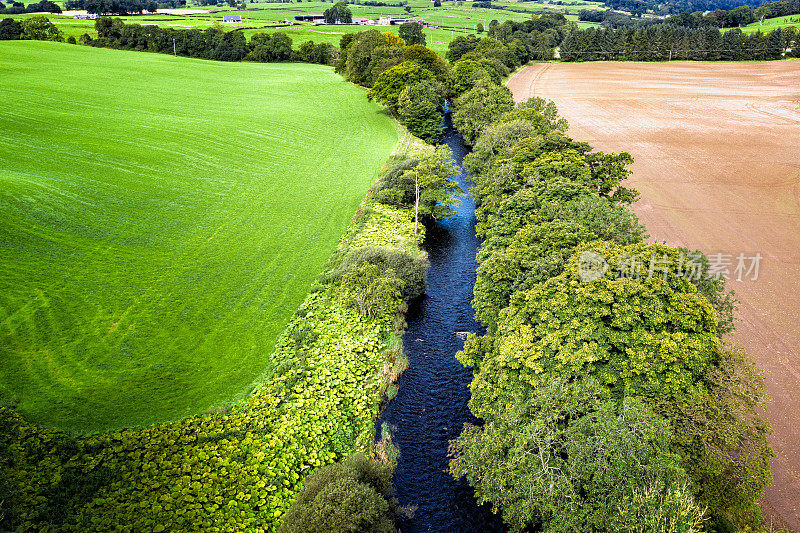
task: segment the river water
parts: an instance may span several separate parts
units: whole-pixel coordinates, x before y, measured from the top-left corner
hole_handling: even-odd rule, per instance
[[[413,518],[400,523],[402,533],[429,532],[485,532],[502,531],[502,524],[487,506],[477,506],[472,490],[464,480],[456,481],[448,473],[448,442],[458,436],[465,422],[476,422],[467,406],[472,370],[462,366],[454,356],[464,345],[456,332],[482,332],[481,326],[474,320],[471,304],[476,274],[476,253],[480,241],[475,236],[475,205],[471,197],[465,194],[455,216],[428,226],[425,246],[430,262],[426,296],[411,306],[408,315],[408,329],[404,337],[404,346],[409,358],[409,367],[399,380],[399,394],[385,407],[380,422],[391,424],[393,441],[401,452],[393,478],[400,504],[417,506]],[[453,160],[460,166],[467,150],[459,133],[453,129],[448,115],[446,119],[445,141],[453,153]],[[465,193],[470,184],[464,172],[457,179]]]

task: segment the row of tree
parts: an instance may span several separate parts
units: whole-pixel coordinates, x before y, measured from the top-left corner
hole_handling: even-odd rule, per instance
[[[271,62],[294,61],[328,64],[335,58],[336,50],[331,44],[310,42],[303,43],[298,50],[293,50],[291,38],[284,32],[254,34],[248,42],[242,31],[234,31],[226,32],[218,28],[209,28],[204,30],[165,28],[152,25],[125,24],[120,18],[101,17],[94,23],[99,36],[95,40],[86,35],[82,36],[81,42],[91,46],[172,54],[189,57],[227,61],[240,61]]]
[[[55,41],[63,41],[63,33],[43,15],[37,15],[21,21],[7,18],[0,21],[0,40],[32,40]]]
[[[424,45],[425,37],[419,24],[408,23],[401,26],[399,36],[389,32],[383,33],[373,30],[344,35],[340,42],[340,56],[335,68],[350,81],[369,88],[368,98],[383,103],[388,112],[397,118],[415,135],[431,143],[436,143],[441,139],[444,108],[450,77],[449,65],[438,55]]]
[[[624,28],[591,28],[566,32],[559,49],[560,58],[565,61],[613,60],[658,61],[673,59],[696,60],[759,60],[780,59],[784,57],[800,57],[797,28],[778,28],[766,34],[759,32],[746,34],[737,28],[723,32],[712,26],[697,28],[661,24],[642,29]]]
[[[49,0],[42,0],[39,2],[31,3],[26,6],[21,2],[12,0],[7,7],[3,2],[0,2],[0,14],[13,14],[36,13],[46,12],[49,13],[62,13],[61,7]]]
[[[644,242],[645,230],[628,207],[638,194],[624,185],[632,158],[628,153],[606,154],[565,136],[567,126],[553,103],[536,98],[516,104],[506,87],[483,78],[454,101],[454,122],[474,148],[464,161],[476,185],[470,191],[479,203],[477,232],[482,239],[473,307],[488,331],[482,336],[470,335],[458,359],[474,369],[470,409],[483,423],[466,426],[451,447],[451,473],[469,480],[480,503],[490,503],[512,531],[566,532],[571,531],[723,531],[762,526],[757,502],[770,478],[767,425],[756,412],[763,390],[762,380],[742,351],[723,344],[721,337],[732,329],[735,300],[725,290],[724,281],[709,274],[709,262],[701,253]],[[687,276],[689,257],[695,266]]]

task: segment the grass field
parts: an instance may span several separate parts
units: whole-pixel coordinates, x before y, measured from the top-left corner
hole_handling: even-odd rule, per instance
[[[763,20],[763,24],[756,22],[748,25],[742,28],[742,33],[752,33],[760,30],[763,33],[768,33],[780,27],[787,27],[792,26],[800,29],[800,15],[789,15],[791,16],[777,17]]]
[[[267,366],[277,336],[305,295],[398,138],[397,126],[358,90],[325,67],[301,64],[231,64],[50,43],[0,42],[0,263],[0,398],[18,400],[18,410],[34,422],[82,432],[176,418],[222,404],[243,393]]]
[[[185,14],[150,14],[121,17],[126,23],[181,28],[206,28],[221,22],[223,15],[241,15],[242,24],[222,24],[222,28],[226,30],[249,28],[244,31],[248,38],[256,32],[272,33],[279,31],[289,33],[296,48],[305,41],[326,42],[337,46],[342,34],[376,28],[382,31],[398,32],[399,26],[382,27],[350,25],[325,25],[315,26],[309,23],[301,23],[293,26],[275,27],[281,20],[292,19],[296,14],[321,14],[332,5],[327,2],[284,3],[248,2],[248,9],[243,11],[236,8],[188,5]],[[582,0],[572,0],[560,5],[547,2],[529,2],[521,3],[502,0],[494,3],[504,9],[473,8],[470,2],[447,2],[435,9],[428,0],[412,0],[408,3],[411,10],[409,14],[401,7],[375,7],[352,4],[348,5],[355,18],[376,18],[383,15],[390,15],[395,18],[415,17],[424,19],[439,28],[424,30],[431,48],[440,53],[447,51],[447,44],[460,35],[475,34],[476,25],[481,22],[486,29],[492,19],[501,22],[507,20],[524,21],[531,17],[532,12],[562,13],[581,27],[598,26],[594,23],[577,22],[577,13],[583,9],[600,9],[604,4]],[[49,15],[50,20],[56,24],[66,37],[72,35],[77,38],[85,32],[96,38],[93,21],[76,20],[69,16]],[[215,10],[213,13],[191,13],[199,9]],[[33,15],[16,15],[11,18],[23,19]]]

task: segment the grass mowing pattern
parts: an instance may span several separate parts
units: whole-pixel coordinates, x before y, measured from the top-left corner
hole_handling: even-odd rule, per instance
[[[39,42],[0,42],[0,241],[0,354],[0,397],[19,399],[18,410],[34,422],[83,432],[177,418],[223,403],[244,392],[267,366],[276,338],[303,299],[399,136],[394,124],[356,89],[325,67],[294,64],[221,63]]]

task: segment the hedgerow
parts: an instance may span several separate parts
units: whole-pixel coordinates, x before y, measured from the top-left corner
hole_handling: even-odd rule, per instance
[[[404,364],[395,342],[404,324],[402,303],[375,315],[362,314],[341,302],[335,277],[327,276],[330,281],[317,283],[279,339],[263,375],[248,397],[228,408],[146,428],[128,429],[92,435],[75,435],[31,425],[8,406],[0,408],[0,530],[55,531],[275,531],[311,471],[355,453],[370,455],[375,439],[374,424],[384,392]],[[362,247],[383,247],[424,262],[418,247],[425,233],[414,235],[413,212],[375,203],[368,195],[328,267],[335,268],[343,256]]]

